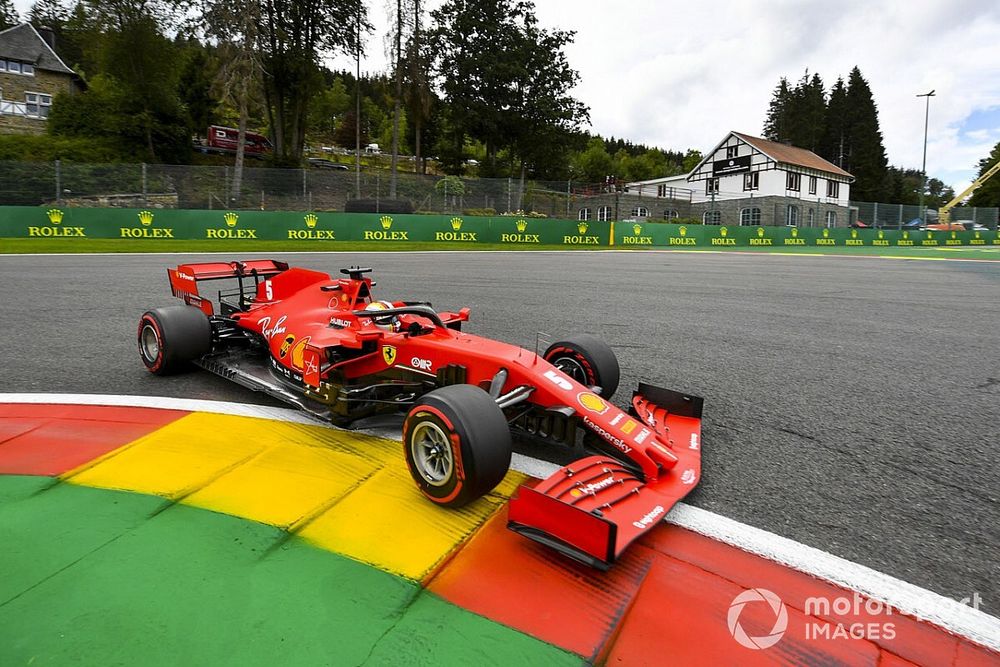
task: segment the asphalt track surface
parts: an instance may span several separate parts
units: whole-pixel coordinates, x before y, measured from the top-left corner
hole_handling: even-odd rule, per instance
[[[378,298],[428,300],[441,309],[473,308],[467,331],[534,348],[537,330],[553,336],[584,331],[604,337],[615,349],[623,370],[618,404],[640,380],[705,396],[703,481],[687,500],[692,504],[830,552],[955,599],[979,594],[984,612],[1000,616],[1000,332],[1000,263],[889,260],[872,258],[647,252],[448,253],[329,253],[280,256],[292,264],[332,272],[351,263],[375,266]],[[153,377],[140,365],[135,342],[136,323],[144,309],[172,303],[164,269],[180,262],[219,261],[221,256],[65,256],[0,256],[0,391],[157,395],[274,404],[269,399],[200,371],[174,378]]]

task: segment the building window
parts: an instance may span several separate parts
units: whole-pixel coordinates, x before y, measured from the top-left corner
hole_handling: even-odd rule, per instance
[[[674,188],[663,184],[657,186],[657,197],[667,197],[674,198]]]
[[[817,177],[813,176],[809,178],[809,191],[808,189],[809,194],[816,194],[817,190]]]
[[[788,172],[786,178],[786,189],[793,191],[800,191],[800,185],[801,179],[800,174]]]
[[[26,110],[26,114],[30,116],[36,116],[44,118],[48,117],[52,102],[51,95],[39,93],[29,93],[25,93]]]
[[[746,191],[759,189],[759,172],[750,172],[744,175],[744,190]]]
[[[732,159],[738,157],[739,148],[737,144],[737,146],[731,146],[727,147],[727,153],[726,155],[727,159]]]
[[[837,223],[837,215],[835,211],[827,211],[826,216],[826,227],[835,227]]]
[[[761,223],[761,209],[756,207],[752,208],[745,208],[740,211],[740,226],[759,226]]]
[[[591,208],[581,208],[578,213],[578,220],[585,221],[591,219]]]
[[[663,212],[663,219],[668,220],[675,219],[679,217],[678,210],[668,209]]]
[[[600,221],[607,221],[611,219],[611,214],[612,210],[610,206],[603,206],[598,209],[598,215],[597,219]]]
[[[645,217],[649,217],[649,210],[645,207],[640,206],[632,208],[631,215],[636,218]]]
[[[7,71],[11,73],[20,74],[21,72],[21,63],[13,61],[7,61]]]
[[[717,194],[719,193],[719,186],[720,178],[711,178],[706,181],[706,195]]]
[[[833,181],[831,180],[827,182],[827,197],[832,198],[839,198],[839,182]]]
[[[22,74],[27,75],[33,76],[34,72],[33,65],[26,63],[21,63],[21,70]]]
[[[703,215],[703,223],[706,224],[717,225],[721,224],[721,212],[717,210],[712,211],[706,211]]]
[[[814,227],[814,216],[815,212],[813,208],[811,207],[807,209],[807,227]]]
[[[798,206],[794,205],[788,205],[786,211],[786,225],[791,226],[798,226],[799,213]]]

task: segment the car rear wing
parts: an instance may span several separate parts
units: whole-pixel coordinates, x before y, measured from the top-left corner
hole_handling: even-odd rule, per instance
[[[175,269],[168,269],[167,272],[173,296],[180,298],[190,305],[199,308],[209,316],[214,314],[213,304],[199,294],[197,285],[200,281],[238,278],[241,298],[244,292],[244,279],[251,277],[254,281],[254,288],[259,281],[281,273],[289,268],[287,263],[274,260],[251,260],[243,261],[186,264],[180,265]]]

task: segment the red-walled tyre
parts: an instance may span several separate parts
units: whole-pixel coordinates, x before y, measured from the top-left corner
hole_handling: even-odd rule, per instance
[[[411,475],[423,494],[434,503],[451,508],[461,507],[488,493],[503,479],[510,465],[511,453],[511,437],[506,418],[493,399],[483,389],[470,385],[451,385],[433,391],[420,398],[408,412],[403,429],[403,440],[406,460]]]
[[[191,361],[211,351],[212,337],[211,325],[207,317],[200,309],[185,305],[160,308],[145,312],[140,320],[137,334],[140,357],[149,371],[158,375],[167,375],[179,372],[188,368]]]
[[[577,382],[586,386],[601,386],[600,395],[610,399],[618,387],[620,379],[620,368],[615,354],[605,342],[594,336],[586,334],[579,334],[551,344],[542,357]]]

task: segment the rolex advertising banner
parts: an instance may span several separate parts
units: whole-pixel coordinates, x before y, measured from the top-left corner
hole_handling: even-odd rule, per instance
[[[647,221],[584,221],[512,216],[414,215],[317,212],[30,207],[0,207],[0,238],[117,239],[226,241],[231,239],[310,242],[320,246],[340,241],[369,242],[374,248],[409,242],[432,243],[441,245],[485,243],[526,249],[534,246],[701,249],[736,247],[784,248],[809,247],[925,247],[1000,245],[1000,234],[996,231],[911,231],[833,228],[801,228],[777,226],[738,226],[664,223]]]
[[[657,247],[684,248],[764,247],[793,249],[797,247],[938,247],[1000,244],[1000,233],[993,231],[912,231],[834,228],[807,228],[767,226],[683,225],[652,222],[629,221],[614,223],[615,246],[625,248]]]
[[[73,238],[224,241],[232,239],[251,240],[284,240],[325,242],[346,241],[367,241],[375,245],[411,242],[460,243],[486,243],[528,247],[535,245],[545,245],[607,247],[610,240],[610,223],[510,216],[486,217],[430,215],[364,214],[332,212],[294,212],[156,209],[0,207],[0,238]]]

